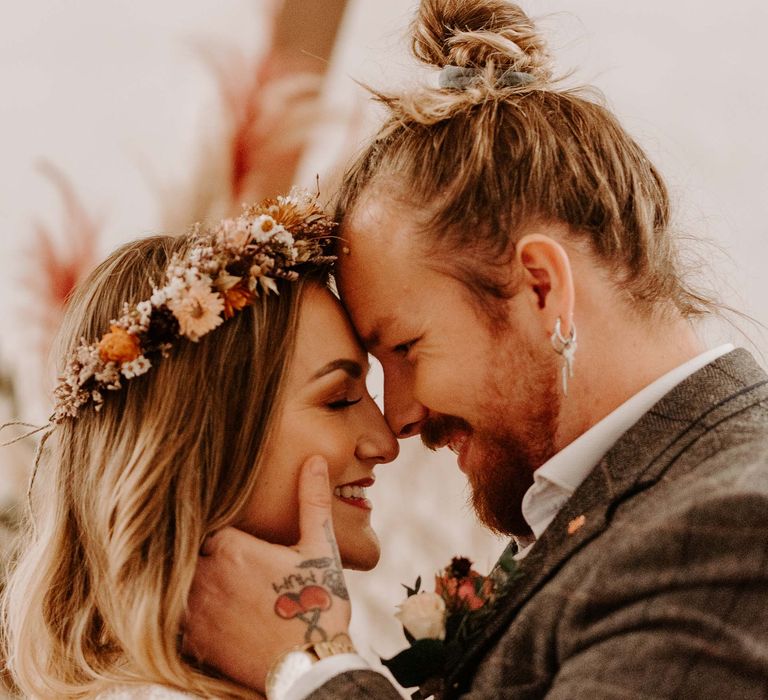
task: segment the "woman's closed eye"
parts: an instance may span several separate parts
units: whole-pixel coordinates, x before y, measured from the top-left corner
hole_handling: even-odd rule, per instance
[[[332,401],[326,404],[326,407],[331,410],[338,411],[355,405],[361,402],[363,397],[359,397],[361,398],[353,399],[345,398]]]

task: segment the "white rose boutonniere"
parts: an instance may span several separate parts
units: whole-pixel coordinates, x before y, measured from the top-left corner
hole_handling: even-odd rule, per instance
[[[432,639],[445,640],[445,626],[446,604],[442,597],[438,593],[422,592],[408,597],[402,604],[398,606],[398,612],[394,615],[402,624],[405,629],[415,640],[426,639]]]

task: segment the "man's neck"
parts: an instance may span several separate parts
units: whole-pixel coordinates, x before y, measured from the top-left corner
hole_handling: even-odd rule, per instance
[[[567,395],[562,401],[559,432],[556,438],[556,448],[560,450],[644,388],[662,376],[700,354],[705,349],[687,321],[681,319],[654,324],[626,324],[622,329],[615,324],[603,333],[591,329],[576,355],[575,374]]]

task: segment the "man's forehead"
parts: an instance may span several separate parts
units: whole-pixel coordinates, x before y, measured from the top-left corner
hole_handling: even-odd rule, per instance
[[[343,302],[354,315],[364,310],[367,316],[384,316],[389,308],[392,293],[395,288],[401,290],[408,285],[411,270],[415,261],[397,246],[394,240],[390,243],[363,231],[358,231],[351,235],[341,232],[341,242],[336,267],[336,276],[338,291]]]
[[[367,251],[371,249],[381,250],[388,249],[412,248],[417,242],[417,233],[423,229],[422,216],[418,211],[402,202],[389,198],[384,194],[378,198],[373,192],[364,197],[344,219],[340,228],[340,235],[342,239],[353,241]]]
[[[406,300],[412,297],[414,285],[418,286],[425,273],[423,257],[416,248],[415,222],[408,219],[408,212],[394,206],[392,201],[385,198],[379,199],[369,196],[345,220],[340,229],[341,249],[337,264],[338,288],[342,302],[349,312],[359,338],[367,351],[372,352],[391,336],[407,319],[400,318],[400,312],[408,314]]]

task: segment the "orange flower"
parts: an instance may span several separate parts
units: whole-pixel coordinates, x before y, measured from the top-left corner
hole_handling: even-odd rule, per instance
[[[240,283],[231,288],[221,292],[224,300],[224,317],[228,319],[232,318],[236,313],[252,303],[254,299],[253,293],[248,290]]]
[[[131,362],[141,355],[141,348],[139,340],[136,336],[129,333],[125,329],[112,325],[111,332],[104,335],[99,343],[99,356],[105,362],[114,362],[120,364],[127,362]]]

